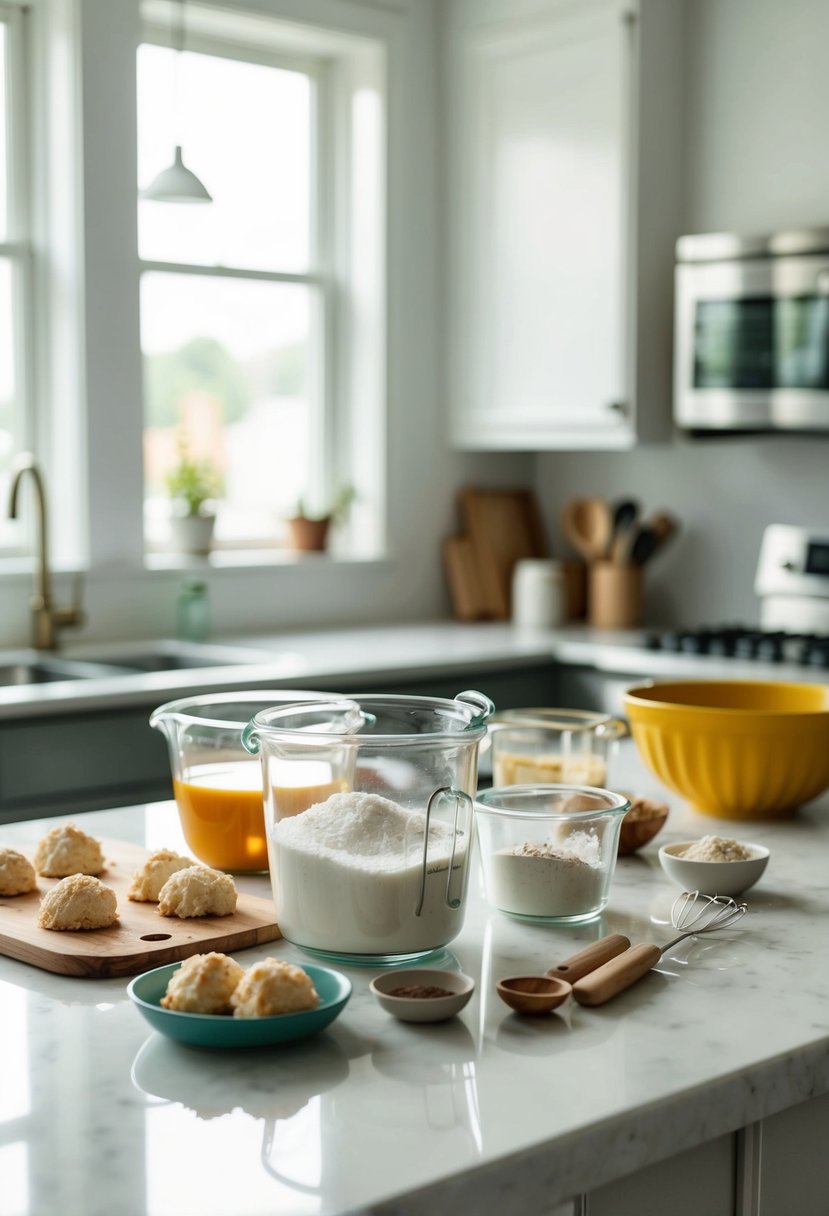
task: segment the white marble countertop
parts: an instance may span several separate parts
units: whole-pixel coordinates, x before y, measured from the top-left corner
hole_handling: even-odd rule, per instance
[[[785,822],[744,826],[697,815],[672,796],[670,818],[663,832],[637,856],[619,860],[608,909],[600,921],[577,928],[548,928],[518,923],[484,905],[473,873],[465,927],[440,961],[476,977],[476,995],[457,1019],[433,1027],[400,1024],[380,1009],[367,989],[375,969],[347,968],[355,994],[339,1019],[318,1037],[286,1048],[241,1054],[188,1049],[153,1033],[128,1000],[125,981],[67,979],[0,957],[0,1211],[6,1216],[105,1216],[331,1216],[346,1213],[473,1212],[496,1216],[548,1211],[560,1200],[829,1090],[829,888],[826,881],[829,798]],[[541,971],[607,932],[624,932],[634,941],[668,939],[667,917],[675,893],[658,865],[657,844],[712,832],[761,842],[771,849],[770,863],[739,929],[678,948],[638,985],[604,1008],[589,1010],[568,1002],[547,1019],[521,1019],[500,1002],[494,984],[502,975]],[[182,847],[174,805],[166,803],[75,817],[86,830],[154,846]],[[661,794],[626,742],[613,784]],[[0,845],[34,842],[53,820],[2,827]],[[301,961],[301,952],[281,941],[241,953],[245,966],[269,953]],[[239,887],[267,894],[266,878],[246,878]]]
[[[646,648],[646,631],[600,631],[581,624],[548,631],[530,630],[499,622],[465,624],[452,621],[429,621],[217,638],[210,644],[235,649],[239,661],[227,665],[107,676],[99,679],[0,687],[0,718],[65,713],[77,710],[153,705],[198,692],[258,687],[325,688],[326,681],[364,685],[370,681],[430,676],[462,669],[514,669],[546,661],[594,668],[613,676],[630,676],[630,684],[641,678],[720,678],[827,682],[829,671],[789,664],[775,664],[656,652]],[[169,639],[160,642],[114,643],[66,647],[59,656],[70,659],[111,661],[148,648],[174,645]],[[38,659],[37,651],[0,652],[0,666]]]

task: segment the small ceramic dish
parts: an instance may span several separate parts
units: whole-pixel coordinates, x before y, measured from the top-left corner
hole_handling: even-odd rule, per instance
[[[747,890],[757,882],[766,868],[769,857],[769,850],[763,846],[749,842],[744,842],[746,848],[751,850],[752,855],[749,859],[737,861],[699,861],[686,859],[680,855],[695,841],[685,841],[662,846],[659,850],[659,859],[664,872],[674,882],[686,891],[696,891],[708,895],[736,896]]]
[[[382,1007],[400,1020],[419,1023],[443,1021],[456,1015],[469,1002],[475,987],[473,978],[457,972],[415,968],[406,970],[396,970],[382,974],[371,981],[370,989]],[[415,995],[416,989],[427,990],[431,988],[447,989],[449,995]]]
[[[314,1010],[257,1018],[235,1018],[231,1016],[198,1014],[164,1009],[160,1003],[172,975],[182,965],[179,961],[136,976],[128,985],[128,994],[143,1016],[155,1030],[175,1040],[193,1046],[224,1049],[265,1047],[310,1037],[328,1026],[341,1012],[351,996],[352,986],[348,978],[335,970],[303,963],[302,968],[309,975],[320,998],[320,1003]]]

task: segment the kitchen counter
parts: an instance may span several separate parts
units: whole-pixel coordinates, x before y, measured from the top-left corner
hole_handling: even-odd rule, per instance
[[[71,711],[154,706],[174,698],[203,692],[254,687],[323,688],[329,683],[367,687],[374,681],[430,678],[465,669],[488,671],[530,669],[544,662],[592,669],[629,684],[641,678],[731,678],[827,682],[829,671],[807,667],[655,652],[646,648],[646,631],[602,631],[579,625],[549,631],[520,629],[506,622],[466,623],[438,621],[219,638],[212,643],[236,649],[239,662],[218,666],[146,672],[0,688],[0,719],[63,714]],[[152,643],[109,643],[99,646],[69,646],[60,655],[84,661],[126,655]],[[36,651],[0,652],[0,663],[36,658]]]
[[[419,1027],[396,1022],[378,1007],[367,988],[376,968],[346,968],[355,991],[342,1016],[317,1038],[285,1048],[247,1054],[192,1050],[155,1035],[128,1001],[124,980],[73,980],[0,957],[0,1212],[5,1216],[169,1216],[328,1216],[354,1212],[528,1216],[574,1211],[570,1198],[590,1192],[589,1215],[758,1213],[763,1186],[762,1216],[789,1216],[792,1172],[798,1172],[798,1216],[825,1212],[829,1074],[829,924],[825,858],[829,849],[829,798],[786,822],[744,826],[699,816],[671,795],[668,826],[642,853],[618,863],[608,911],[588,927],[548,928],[520,923],[485,907],[473,872],[465,928],[438,961],[476,977],[477,993],[459,1017],[446,1024]],[[521,1019],[499,1001],[493,985],[502,975],[539,972],[606,932],[624,932],[633,940],[667,941],[669,908],[676,893],[657,864],[657,844],[712,832],[767,844],[772,858],[739,929],[680,946],[638,985],[601,1010],[566,1005],[546,1019]],[[75,816],[86,831],[157,847],[183,847],[173,803]],[[626,742],[613,784],[664,795]],[[33,844],[54,820],[0,827],[0,844]],[[302,952],[280,941],[239,954],[245,966],[269,953],[301,961]],[[264,876],[238,879],[239,888],[266,895]]]

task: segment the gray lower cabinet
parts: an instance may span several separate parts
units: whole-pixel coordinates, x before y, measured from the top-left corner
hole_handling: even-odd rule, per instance
[[[784,1110],[730,1135],[725,1135],[639,1170],[536,1216],[826,1216],[829,1211],[829,1159],[825,1150],[829,1140],[829,1095],[822,1095]]]
[[[147,723],[153,706],[139,706],[0,720],[0,822],[61,815],[167,799],[173,796],[165,739]],[[499,709],[553,704],[554,667],[552,663],[520,667],[445,671],[436,676],[386,682],[367,680],[359,685],[334,682],[316,686],[332,692],[394,692],[415,695],[451,697],[473,687],[489,695]]]

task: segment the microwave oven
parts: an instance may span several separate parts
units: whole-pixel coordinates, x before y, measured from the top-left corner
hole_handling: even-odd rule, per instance
[[[679,426],[690,431],[829,431],[829,227],[755,238],[716,234],[685,236],[677,241],[675,274],[674,419]]]

